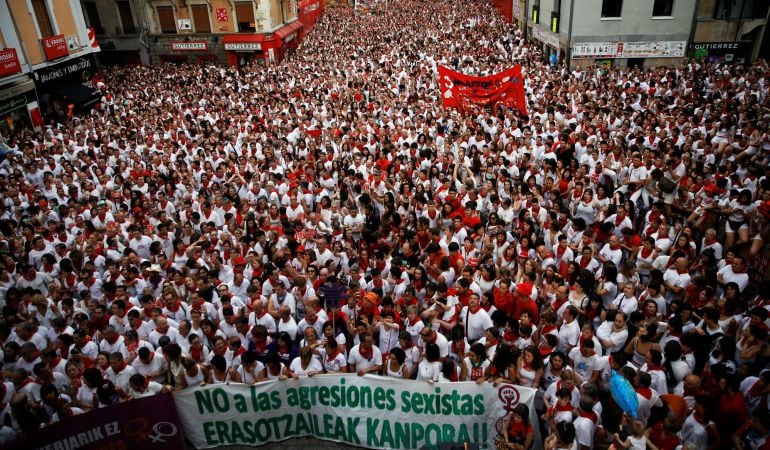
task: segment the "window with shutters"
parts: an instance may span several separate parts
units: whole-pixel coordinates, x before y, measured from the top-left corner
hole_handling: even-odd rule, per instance
[[[130,34],[136,33],[136,27],[134,23],[131,7],[129,1],[116,1],[117,4],[123,33]]]
[[[53,27],[46,4],[46,0],[32,0],[32,5],[41,35],[41,38],[47,38],[55,35]]]
[[[211,33],[211,28],[209,16],[209,11],[207,5],[192,5],[192,13],[195,30],[195,32],[200,33]]]
[[[167,34],[174,34],[177,32],[176,27],[174,15],[173,8],[169,6],[158,6],[157,11],[158,17],[162,33]]]
[[[235,2],[235,9],[237,18],[238,32],[252,32],[256,31],[253,6],[253,2]]]
[[[98,9],[95,2],[83,2],[81,4],[88,26],[92,27],[96,34],[102,34],[104,33],[98,12]]]

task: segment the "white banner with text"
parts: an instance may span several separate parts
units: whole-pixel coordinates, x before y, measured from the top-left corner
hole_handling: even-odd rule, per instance
[[[196,448],[210,448],[228,445],[244,445],[257,446],[286,439],[309,436],[364,447],[382,449],[418,449],[424,446],[433,447],[441,443],[478,443],[481,448],[493,449],[496,438],[500,437],[507,416],[516,405],[523,403],[529,407],[531,423],[537,423],[534,407],[535,390],[529,388],[510,385],[493,386],[490,382],[479,385],[473,382],[432,384],[377,376],[333,375],[320,375],[310,378],[282,381],[268,381],[252,385],[237,384],[211,385],[179,391],[175,395],[175,401],[186,435]]]

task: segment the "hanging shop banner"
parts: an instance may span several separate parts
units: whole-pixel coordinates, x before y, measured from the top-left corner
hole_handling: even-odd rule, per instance
[[[3,77],[19,73],[21,72],[21,65],[15,48],[11,48],[0,50],[0,77]]]
[[[69,53],[65,35],[62,34],[41,39],[46,57],[47,60],[53,60],[67,56]]]
[[[572,51],[572,59],[609,59],[632,58],[665,58],[684,57],[687,49],[687,41],[650,41],[648,42],[583,42],[573,44]]]
[[[649,42],[622,42],[623,46],[619,50],[623,58],[651,58],[662,57],[666,58],[673,57],[684,57],[687,49],[687,41],[651,41]]]
[[[443,107],[448,108],[455,108],[463,111],[470,106],[493,106],[498,103],[502,103],[506,107],[512,109],[518,109],[522,115],[526,115],[526,100],[521,70],[522,66],[518,65],[494,75],[477,77],[463,74],[442,66],[438,67]]]
[[[581,43],[574,43],[572,50],[572,59],[597,59],[616,58],[618,54],[618,42],[583,42]]]
[[[7,450],[104,449],[147,450],[184,450],[184,439],[172,394],[161,394],[117,404],[65,419],[42,430],[8,443],[3,449]]]
[[[533,389],[510,385],[496,387],[489,383],[479,385],[472,382],[435,384],[375,376],[337,375],[320,375],[315,377],[283,381],[268,381],[252,385],[235,384],[207,386],[184,390],[174,394],[186,437],[198,448],[238,445],[256,446],[306,436],[367,448],[408,450],[436,446],[440,443],[478,443],[482,448],[493,449],[508,415],[517,404],[523,403],[529,406],[531,421],[536,424]]]

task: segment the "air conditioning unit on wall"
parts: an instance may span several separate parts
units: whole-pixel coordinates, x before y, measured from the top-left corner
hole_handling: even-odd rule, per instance
[[[191,24],[191,20],[189,19],[178,19],[178,29],[181,30],[190,30],[192,29]]]

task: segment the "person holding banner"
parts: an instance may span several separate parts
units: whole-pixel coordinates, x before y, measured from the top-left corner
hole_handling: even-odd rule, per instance
[[[373,338],[371,334],[366,331],[358,335],[361,343],[353,347],[350,351],[348,359],[348,372],[355,373],[362,376],[368,373],[379,373],[383,365],[382,354],[379,348],[373,344]]]
[[[289,369],[292,372],[293,378],[298,379],[304,377],[310,377],[323,372],[323,367],[321,363],[313,353],[313,348],[306,346],[300,350],[300,355],[291,362]]]
[[[524,404],[518,404],[509,415],[504,428],[504,442],[507,450],[528,450],[533,447],[534,439],[534,430],[533,426],[530,422],[529,408]]]

